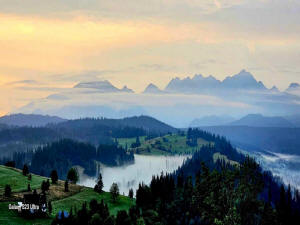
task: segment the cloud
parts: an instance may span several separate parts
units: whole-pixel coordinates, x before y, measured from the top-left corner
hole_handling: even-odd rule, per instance
[[[26,85],[29,84],[30,85],[39,83],[35,80],[19,80],[17,81],[9,82],[4,85],[15,85],[22,84]]]

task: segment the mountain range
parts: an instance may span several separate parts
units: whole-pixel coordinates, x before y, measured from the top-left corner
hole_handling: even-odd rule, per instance
[[[237,126],[241,126],[260,127],[295,127],[295,125],[293,125],[293,123],[284,118],[279,116],[273,117],[267,117],[260,114],[249,114],[240,119],[232,122],[227,125]]]
[[[171,80],[164,90],[171,92],[191,93],[195,94],[202,93],[208,93],[224,91],[241,90],[245,91],[246,90],[258,90],[263,91],[268,90],[261,81],[257,81],[252,74],[242,69],[237,75],[231,76],[226,77],[223,81],[218,80],[212,76],[205,77],[201,75],[196,75],[192,78],[188,77],[183,79],[176,78]]]
[[[256,80],[252,74],[244,70],[237,74],[228,77],[221,81],[212,76],[205,77],[201,75],[196,75],[192,78],[188,77],[183,79],[177,78],[172,79],[165,88],[160,88],[151,82],[142,93],[134,93],[131,89],[126,86],[119,88],[115,86],[107,80],[92,82],[81,82],[70,88],[64,89],[56,93],[51,93],[48,97],[34,100],[14,111],[13,113],[21,113],[34,114],[53,115],[69,119],[74,119],[86,117],[100,117],[115,118],[115,119],[140,115],[149,115],[176,127],[186,127],[190,125],[191,120],[212,114],[219,115],[230,115],[236,118],[240,118],[246,114],[281,115],[285,115],[300,114],[300,92],[294,91],[300,89],[296,83],[291,84],[286,92],[280,92],[276,86],[269,89],[261,82]],[[217,122],[216,118],[211,118],[211,120],[207,125],[223,125],[227,123],[234,122],[222,119]],[[195,121],[195,126],[199,126],[203,121]]]
[[[259,127],[276,127],[287,128],[300,127],[300,115],[282,116],[266,116],[259,114],[249,114],[237,120],[236,120],[232,117],[224,115],[225,116],[217,116],[215,115],[202,117],[197,119],[195,119],[191,122],[189,126],[191,127],[195,127],[218,126],[236,126]]]
[[[205,94],[215,94],[222,93],[230,91],[261,91],[280,92],[276,86],[269,89],[260,81],[257,81],[253,75],[249,72],[245,70],[241,70],[239,73],[232,76],[228,76],[222,81],[217,79],[212,75],[205,77],[200,74],[196,75],[192,78],[188,77],[181,79],[177,77],[172,79],[163,90],[159,89],[155,84],[151,83],[146,87],[143,93],[152,94],[175,93]],[[94,89],[101,93],[134,93],[134,91],[126,86],[120,89],[116,87],[106,80],[102,81],[88,82],[81,82],[75,85],[74,88]],[[288,92],[300,89],[300,85],[297,83],[291,83],[289,87],[285,90]]]

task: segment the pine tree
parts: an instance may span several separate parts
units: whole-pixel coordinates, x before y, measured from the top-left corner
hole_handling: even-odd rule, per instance
[[[24,176],[27,176],[29,173],[29,169],[27,165],[28,164],[24,164],[22,172]]]
[[[66,180],[64,186],[64,191],[67,192],[69,191],[69,187],[68,182],[69,184],[68,180]]]
[[[47,179],[46,184],[46,190],[48,191],[50,187],[50,183],[49,179]]]
[[[119,197],[119,188],[117,184],[115,183],[113,183],[110,189],[111,199],[112,197],[113,202],[116,202],[118,197]]]
[[[129,198],[133,199],[134,193],[132,188],[129,189],[129,195],[128,193]]]
[[[41,188],[41,189],[44,194],[47,190],[47,182],[46,181],[42,181]]]
[[[94,188],[95,191],[99,193],[101,193],[103,190],[103,185],[104,187],[103,183],[102,176],[100,172],[99,175],[97,183]]]
[[[56,170],[52,170],[52,171],[50,175],[52,183],[52,184],[56,184],[58,180],[58,175]]]

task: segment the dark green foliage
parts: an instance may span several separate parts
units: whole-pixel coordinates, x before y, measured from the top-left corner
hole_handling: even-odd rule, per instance
[[[43,193],[44,193],[49,190],[49,189],[48,185],[46,181],[43,181],[41,185],[41,189]]]
[[[23,168],[22,172],[24,176],[27,176],[29,173],[29,169],[26,163],[23,167]]]
[[[5,185],[4,196],[7,197],[11,197],[12,189],[11,191],[11,186],[9,185]]]
[[[72,168],[68,171],[67,178],[68,180],[75,184],[77,183],[79,179],[79,175],[77,170],[76,168]]]
[[[103,185],[104,187],[101,173],[99,173],[99,176],[96,184],[94,188],[95,191],[99,193],[101,193],[103,190]]]
[[[58,175],[56,170],[52,170],[50,175],[52,183],[53,184],[57,184],[58,179]]]
[[[114,145],[99,145],[97,149],[96,159],[104,164],[108,165],[109,166],[120,166],[126,164],[135,162],[134,161],[134,154],[131,152],[126,152],[122,147]]]
[[[116,225],[130,225],[132,224],[130,218],[127,213],[126,211],[122,210],[118,212],[116,220]]]
[[[31,187],[29,183],[27,186],[27,190],[28,192],[31,191]]]
[[[83,167],[88,175],[95,175],[96,170],[96,166],[94,160],[96,157],[96,148],[89,144],[81,143],[70,140],[61,140],[61,141],[50,144],[41,148],[38,148],[33,156],[31,166],[33,172],[42,175],[49,175],[54,168],[57,172],[59,177],[66,178],[67,173],[70,167],[74,165],[78,165]]]
[[[89,204],[89,210],[86,203],[83,203],[82,207],[78,212],[75,208],[75,212],[74,214],[72,208],[71,210],[68,218],[60,218],[59,219],[58,214],[54,220],[53,219],[52,225],[86,225],[84,224],[91,225],[115,225],[116,223],[114,216],[111,216],[109,212],[108,206],[102,200],[99,204],[96,200],[91,200]]]
[[[15,161],[7,161],[4,165],[8,167],[10,167],[14,168],[16,165]]]
[[[48,211],[50,215],[52,212],[52,204],[50,200],[48,203]]]
[[[141,143],[138,135],[136,138],[136,141],[135,142],[131,144],[131,148],[136,148],[141,146]]]
[[[130,153],[126,152],[123,148],[115,145],[99,145],[97,150],[93,145],[74,141],[68,139],[64,139],[38,148],[35,152],[21,153],[14,154],[14,158],[16,159],[17,165],[19,165],[19,161],[22,162],[31,158],[31,168],[32,172],[43,176],[48,176],[50,173],[50,177],[57,181],[58,177],[65,179],[68,171],[73,165],[78,165],[84,168],[84,173],[90,176],[95,176],[97,168],[96,160],[104,164],[111,166],[118,166],[134,162],[134,156],[132,152]],[[29,173],[28,167],[24,167]]]
[[[120,193],[119,192],[119,188],[117,184],[115,183],[114,182],[110,188],[110,192],[111,196],[113,202],[116,202],[118,198]]]

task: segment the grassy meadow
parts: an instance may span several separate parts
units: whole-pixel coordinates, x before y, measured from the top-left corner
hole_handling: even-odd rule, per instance
[[[170,134],[164,136],[155,138],[141,142],[141,146],[137,148],[133,149],[135,153],[139,154],[150,155],[164,155],[185,154],[191,154],[197,150],[199,150],[203,144],[204,145],[208,144],[210,143],[200,138],[196,141],[198,141],[198,146],[196,147],[192,147],[187,145],[186,142],[186,136],[183,136],[175,134]]]
[[[0,166],[0,187],[2,192],[0,195],[0,225],[14,225],[18,224],[27,225],[51,224],[52,219],[54,218],[58,211],[63,210],[69,211],[74,206],[78,209],[80,209],[83,203],[87,201],[87,206],[91,200],[96,199],[99,203],[102,199],[107,204],[112,215],[116,215],[119,210],[128,210],[131,206],[135,204],[135,200],[121,195],[116,203],[112,202],[110,193],[104,192],[100,194],[94,191],[93,189],[73,184],[69,184],[69,192],[64,192],[64,181],[60,181],[56,184],[51,184],[50,189],[47,193],[47,200],[52,202],[52,206],[53,210],[51,215],[47,218],[37,219],[25,219],[20,216],[16,210],[9,210],[9,204],[17,204],[17,202],[22,200],[23,195],[27,193],[27,187],[28,183],[40,193],[41,192],[40,187],[43,180],[47,180],[48,178],[39,176],[32,174],[32,179],[30,182],[27,177],[22,175],[22,171],[17,169],[3,166]],[[9,198],[3,196],[3,191],[6,184],[10,184],[12,188],[12,196]]]

